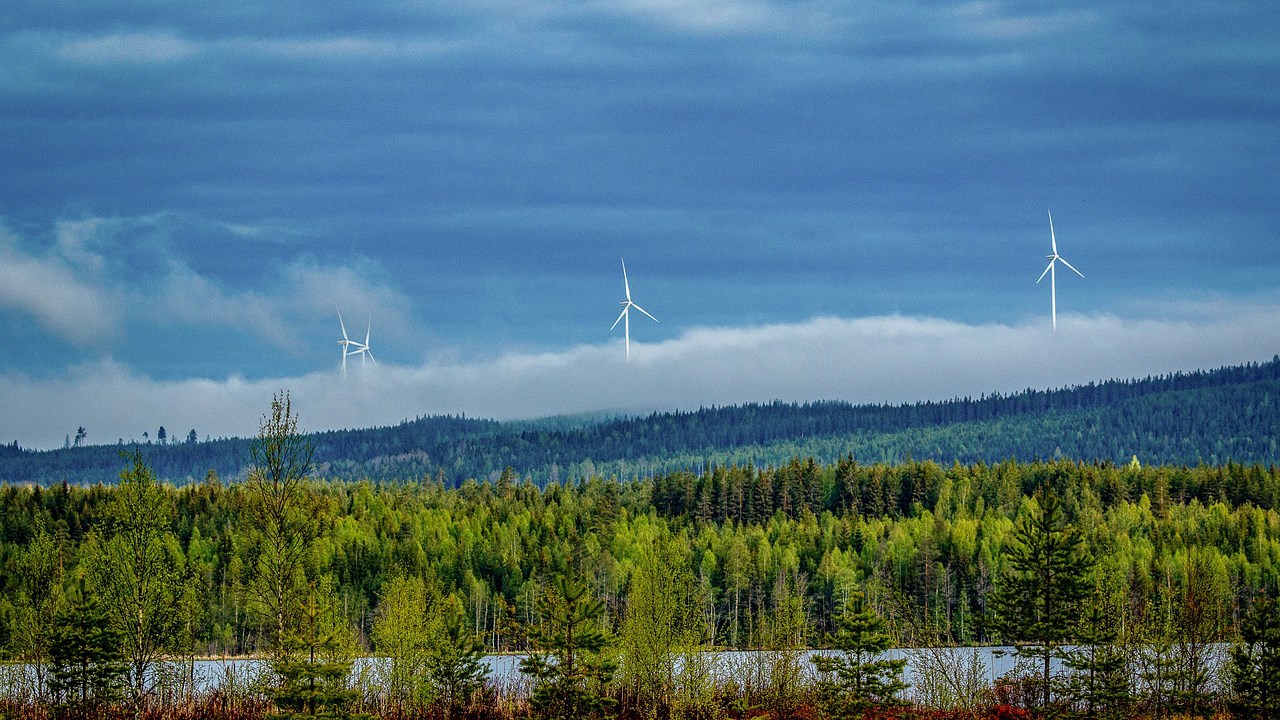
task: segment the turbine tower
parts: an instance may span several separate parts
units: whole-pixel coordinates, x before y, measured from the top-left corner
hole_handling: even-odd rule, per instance
[[[370,348],[371,318],[367,326],[365,343],[361,343],[350,339],[345,328],[345,324],[339,311],[338,315],[343,335],[343,339],[336,342],[343,348],[342,363],[342,376],[346,377],[347,360],[348,356],[357,355],[361,356],[362,369],[364,367],[366,358],[372,360],[376,366],[378,361],[372,355]]]
[[[1055,263],[1060,262],[1084,279],[1083,274],[1058,254],[1053,227],[1051,210],[1048,214],[1051,233],[1051,244],[1052,254],[1045,256],[1049,263],[1038,279],[1037,285],[1047,273],[1051,279],[1051,300],[1052,326],[1056,333],[1056,282]]]
[[[621,301],[622,311],[609,330],[612,331],[620,321],[624,323],[624,337],[626,352],[626,358],[629,363],[629,311],[633,308],[649,317],[656,322],[658,322],[657,318],[632,301],[625,266],[625,261],[623,258],[622,265],[624,278],[625,300]]]

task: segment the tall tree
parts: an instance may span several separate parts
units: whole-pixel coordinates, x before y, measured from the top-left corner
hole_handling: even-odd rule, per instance
[[[292,621],[296,620],[296,599],[303,595],[305,563],[316,532],[315,523],[306,506],[310,495],[306,491],[306,481],[312,469],[313,448],[308,438],[298,432],[297,417],[292,413],[289,393],[283,391],[273,396],[270,413],[263,417],[258,435],[251,446],[251,464],[245,490],[249,501],[248,513],[259,551],[250,588],[256,602],[256,607],[269,627],[272,656],[282,658],[287,654],[286,641]]]
[[[1090,591],[1088,578],[1093,562],[1077,529],[1067,522],[1060,500],[1051,490],[1042,487],[1036,496],[1037,506],[1032,512],[1019,518],[1010,545],[1006,548],[1007,569],[997,593],[996,603],[1005,637],[1017,644],[1017,656],[1037,661],[1041,668],[1040,683],[1043,705],[1047,707],[1052,699],[1052,660],[1062,656],[1062,647],[1074,637],[1082,606]]]
[[[111,511],[111,536],[106,543],[101,561],[93,563],[92,574],[122,645],[123,653],[129,668],[129,695],[136,704],[148,691],[148,682],[155,679],[154,665],[164,654],[177,649],[176,642],[191,610],[186,607],[181,552],[171,531],[174,511],[170,498],[136,448],[128,457],[130,464],[120,475],[120,483],[113,495]]]
[[[14,599],[14,615],[10,642],[17,658],[32,667],[35,697],[42,699],[46,695],[47,662],[57,627],[57,619],[63,603],[63,562],[56,538],[47,531],[42,518],[37,517],[34,536],[25,551],[20,555],[17,565],[21,585]]]
[[[906,664],[906,659],[882,659],[882,654],[889,648],[890,640],[882,618],[867,604],[862,591],[852,591],[836,619],[836,634],[830,638],[832,646],[839,653],[834,655],[814,655],[811,662],[822,675],[819,688],[828,712],[834,717],[852,717],[871,707],[897,704],[896,694],[907,688],[900,675]]]
[[[626,609],[619,640],[622,657],[621,674],[628,702],[640,707],[657,707],[671,702],[675,696],[679,658],[687,648],[701,644],[702,638],[696,623],[694,581],[685,553],[669,535],[660,531],[650,546],[644,549],[631,577],[627,592]]]

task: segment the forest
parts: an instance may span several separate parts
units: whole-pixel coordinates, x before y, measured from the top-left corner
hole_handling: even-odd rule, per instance
[[[843,402],[754,404],[627,417],[588,417],[509,422],[442,416],[421,417],[388,427],[313,433],[311,437],[317,469],[327,479],[388,481],[432,477],[453,488],[468,479],[494,482],[507,467],[541,485],[584,477],[652,477],[679,471],[700,471],[705,464],[779,466],[798,456],[831,465],[851,453],[862,462],[895,464],[910,460],[993,464],[1007,459],[1127,462],[1134,454],[1144,463],[1192,466],[1274,462],[1280,455],[1280,356],[1267,362],[1130,380],[1110,380],[1081,386],[900,405],[851,405]],[[201,439],[195,428],[166,431],[160,417],[153,437],[94,439],[94,428],[69,428],[66,449],[31,451],[13,444],[0,446],[0,481],[46,485],[112,483],[118,479],[120,450],[139,446],[157,477],[175,484],[199,482],[211,468],[227,480],[243,480],[248,470],[251,439]]]
[[[542,483],[508,468],[491,481],[448,484],[436,472],[398,481],[330,478],[317,460],[320,439],[300,432],[287,395],[277,395],[256,439],[247,444],[244,477],[228,482],[211,468],[199,482],[163,483],[140,447],[116,455],[116,483],[3,484],[0,495],[0,645],[6,657],[3,713],[24,717],[653,717],[726,718],[769,717],[1274,717],[1280,697],[1280,469],[1273,464],[1149,464],[1132,455],[1125,461],[880,462],[848,452],[832,462],[797,456],[776,464],[724,464],[632,477],[589,475]],[[212,692],[195,686],[194,659],[227,656],[261,657],[261,672],[226,676]],[[1015,671],[994,680],[983,676],[972,646],[1007,645],[1018,659]],[[525,683],[486,683],[485,654],[518,653]],[[911,688],[903,687],[900,661],[881,654],[889,647],[917,649]],[[728,668],[708,665],[714,651],[745,650]],[[380,658],[356,673],[355,658]]]

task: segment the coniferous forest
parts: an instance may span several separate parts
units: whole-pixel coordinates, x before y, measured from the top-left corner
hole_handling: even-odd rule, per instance
[[[210,467],[196,482],[162,482],[150,446],[114,448],[114,482],[6,483],[0,490],[0,645],[5,653],[3,713],[31,717],[737,718],[954,717],[1275,717],[1280,710],[1280,470],[1261,449],[1249,462],[1154,462],[1136,452],[1089,461],[1044,455],[1045,460],[881,461],[875,453],[796,454],[777,462],[716,462],[645,474],[582,473],[553,479],[511,469],[458,483],[439,467],[396,478],[331,477],[321,449],[329,436],[302,434],[287,393],[273,400],[233,479]],[[1222,447],[1274,447],[1274,362],[1226,371],[928,407],[881,408],[766,406],[522,432],[531,448],[539,437],[593,437],[593,449],[628,443],[675,458],[699,446],[802,447],[799,438],[824,436],[842,414],[885,417],[877,433],[922,432],[980,439],[995,425],[1016,437],[1008,406],[1036,405],[1053,417],[1141,417],[1149,433],[1128,440],[1177,446],[1162,421],[1251,428],[1219,439]],[[261,662],[228,666],[215,683],[196,681],[196,658],[250,656]],[[1014,657],[1011,671],[992,678],[976,647],[999,646]],[[515,652],[522,675],[494,675],[484,657]],[[1241,396],[1252,415],[1222,409]],[[739,419],[747,435],[725,436]],[[11,448],[18,461],[40,455]]]

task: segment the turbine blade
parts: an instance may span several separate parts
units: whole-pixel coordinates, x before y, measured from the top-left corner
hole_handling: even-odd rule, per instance
[[[373,361],[376,367],[378,363],[370,351],[367,350],[366,353],[368,355],[369,359]]]
[[[344,340],[348,339],[347,331],[346,331],[344,322],[343,321],[340,312],[338,312],[338,316],[340,321],[340,325],[342,329],[342,332]]]
[[[658,322],[658,319],[638,305],[633,303],[632,306],[633,307],[656,322]]]
[[[1053,227],[1051,211],[1049,211],[1048,216],[1051,229],[1051,244],[1053,253],[1056,257],[1058,253],[1056,246],[1056,238]]]
[[[625,261],[623,258],[622,263],[622,267],[624,275],[624,286],[626,298],[630,302],[631,298],[629,287],[629,283],[625,267]]]
[[[622,311],[618,317],[610,328],[610,332],[617,327],[615,326],[626,316],[630,306],[626,306]]]
[[[1038,284],[1049,271],[1053,266],[1055,260],[1051,260],[1048,265],[1037,280],[1036,283]]]
[[[1067,261],[1063,258],[1059,257],[1057,259],[1062,261],[1065,265],[1081,277],[1084,278],[1084,275]]]
[[[369,343],[370,338],[371,326],[371,318],[367,327],[365,345],[367,348]]]

